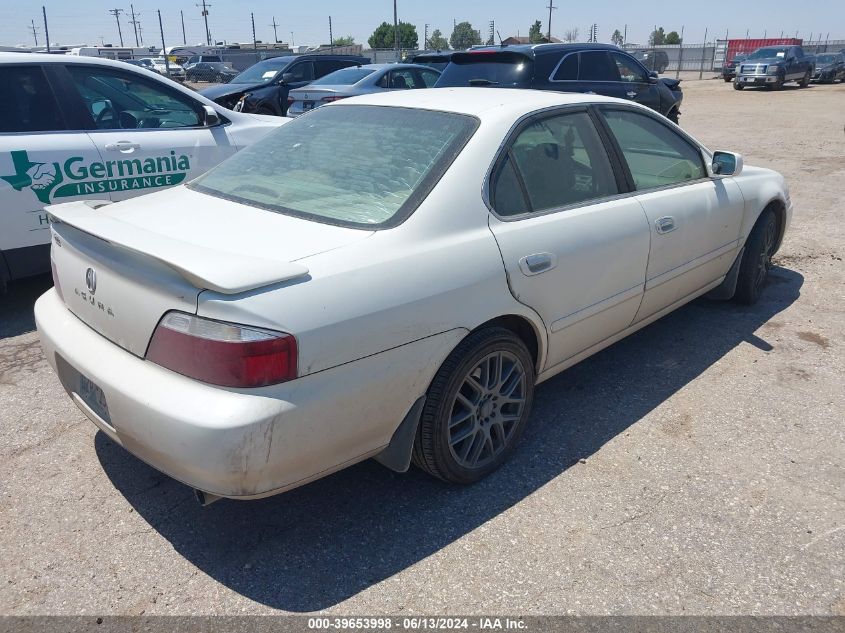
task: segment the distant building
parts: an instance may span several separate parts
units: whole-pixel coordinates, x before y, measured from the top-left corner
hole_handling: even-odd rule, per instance
[[[505,39],[500,42],[504,45],[531,44],[529,37],[525,36],[512,36]],[[562,43],[562,40],[561,40],[552,36],[551,43]],[[549,41],[544,35],[539,43],[549,43]]]

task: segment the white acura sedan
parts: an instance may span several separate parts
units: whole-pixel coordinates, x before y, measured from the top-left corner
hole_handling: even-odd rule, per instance
[[[74,402],[104,433],[149,464],[196,489],[205,504],[221,497],[256,498],[282,492],[372,456],[397,472],[413,463],[441,479],[466,484],[486,476],[509,456],[527,422],[535,385],[703,294],[750,303],[758,298],[793,211],[783,177],[770,170],[746,166],[737,153],[711,152],[669,121],[644,107],[611,98],[540,91],[459,88],[381,94],[343,100],[299,117],[187,185],[98,209],[95,201],[51,206],[55,287],[39,299],[34,312],[46,355]]]

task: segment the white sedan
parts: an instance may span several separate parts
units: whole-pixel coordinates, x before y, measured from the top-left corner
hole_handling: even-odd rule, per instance
[[[443,480],[469,484],[487,475],[508,457],[527,423],[535,385],[703,294],[751,303],[758,298],[793,211],[784,179],[774,171],[746,166],[734,152],[710,152],[678,127],[643,106],[600,96],[512,90],[459,88],[371,95],[343,100],[298,118],[187,185],[96,210],[96,203],[75,202],[51,207],[55,286],[35,304],[37,323],[45,353],[74,402],[105,434],[148,463],[199,491],[200,500],[259,498],[292,488],[372,456],[397,472],[413,463]]]

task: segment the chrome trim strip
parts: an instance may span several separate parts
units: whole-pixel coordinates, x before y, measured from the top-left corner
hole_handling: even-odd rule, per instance
[[[637,285],[571,313],[552,322],[550,329],[551,333],[556,333],[581,321],[618,305],[633,298],[637,297],[643,293],[644,284],[637,284]]]

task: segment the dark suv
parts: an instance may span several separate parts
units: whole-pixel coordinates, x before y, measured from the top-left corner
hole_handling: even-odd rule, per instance
[[[525,88],[571,92],[593,93],[635,101],[651,108],[677,123],[682,99],[678,80],[657,77],[656,73],[647,69],[635,58],[618,47],[601,44],[541,44],[536,45],[490,46],[453,54],[435,87],[482,86]]]
[[[303,86],[334,71],[346,67],[370,63],[370,58],[350,55],[300,55],[298,56],[281,56],[264,60],[246,69],[225,85],[211,87],[201,91],[201,94],[227,108],[244,112],[285,116],[288,104],[287,100],[289,91]]]

